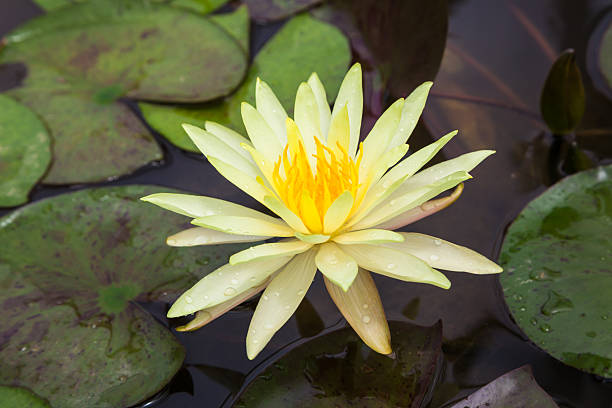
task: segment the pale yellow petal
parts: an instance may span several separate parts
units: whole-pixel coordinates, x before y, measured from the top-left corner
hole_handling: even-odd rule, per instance
[[[237,235],[200,227],[195,227],[177,233],[168,237],[166,241],[167,245],[178,247],[186,247],[204,245],[212,245],[233,243],[252,242],[264,240],[270,238],[266,236],[244,235]]]
[[[307,243],[315,245],[316,244],[321,244],[330,240],[330,235],[318,234],[304,234],[297,232],[295,232],[295,237]]]
[[[350,191],[346,191],[337,197],[328,209],[324,217],[324,221],[323,232],[326,234],[330,234],[336,231],[344,224],[350,213],[353,205],[354,199]]]
[[[362,76],[361,65],[356,62],[348,71],[340,87],[331,116],[331,123],[333,123],[335,117],[339,115],[344,106],[347,107],[350,126],[350,139],[347,150],[350,156],[354,156],[356,152],[359,140],[363,109],[363,97]],[[329,134],[328,137],[328,146],[332,146],[329,142]],[[331,133],[333,125],[329,127]]]
[[[318,269],[330,280],[335,284],[340,286],[344,291],[348,290],[357,274],[358,268],[357,264],[354,259],[342,251],[338,246],[331,242],[328,242],[320,245],[315,260]]]
[[[270,243],[263,244],[249,248],[232,255],[229,260],[231,265],[238,265],[247,262],[251,262],[255,260],[275,259],[279,257],[292,256],[306,251],[312,247],[312,244],[307,243],[297,239],[293,239],[280,242]]]
[[[308,80],[308,83],[314,95],[317,104],[319,115],[319,122],[322,139],[320,140],[326,140],[331,119],[331,112],[324,87],[316,73],[312,73]]]
[[[270,282],[261,297],[250,324],[246,341],[247,355],[249,359],[253,360],[265,346],[276,332],[282,327],[295,311],[305,295],[312,282],[316,272],[316,267],[314,259],[317,250],[312,250],[296,256]]]
[[[403,236],[397,232],[381,229],[365,229],[367,230],[352,231],[337,235],[333,239],[334,242],[345,245],[366,244],[373,244],[395,242],[403,242]]]
[[[315,96],[310,86],[306,83],[301,83],[298,89],[295,102],[294,114],[295,122],[302,136],[304,147],[309,158],[316,152],[315,137],[321,140],[325,140],[322,136],[320,124],[320,113]]]
[[[210,121],[206,121],[205,126],[206,130],[211,133],[215,135],[218,139],[224,142],[229,146],[235,151],[249,161],[252,157],[242,148],[242,144],[252,145],[251,143],[247,138],[240,134],[226,127],[215,122]]]
[[[294,213],[280,200],[276,196],[269,195],[264,198],[264,202],[266,206],[280,217],[294,230],[303,234],[308,234],[310,233],[308,229],[304,224],[300,218]]]
[[[327,139],[327,146],[338,156],[342,156],[342,149],[348,151],[350,140],[350,129],[348,111],[347,107],[343,106],[336,115],[332,117],[329,131]]]
[[[429,91],[433,83],[431,82],[425,82],[415,89],[406,99],[402,111],[399,125],[389,144],[389,148],[391,148],[406,143],[417,124],[425,105]]]
[[[244,124],[250,139],[254,147],[259,151],[270,161],[274,162],[281,153],[284,145],[279,140],[275,132],[272,130],[267,122],[259,112],[253,107],[244,101],[241,106],[241,111]]]
[[[256,79],[256,106],[257,110],[266,121],[269,126],[275,133],[281,145],[284,146],[287,140],[285,126],[285,122],[287,115],[284,108],[268,84],[258,78]]]
[[[211,216],[198,218],[193,220],[192,224],[202,227],[224,232],[229,234],[246,235],[255,235],[271,237],[290,237],[294,235],[294,231],[282,220],[271,217],[265,219],[261,218],[238,216],[215,215]]]
[[[420,259],[433,267],[451,271],[463,272],[467,272],[475,274],[493,274],[502,272],[502,268],[482,255],[468,248],[434,237],[418,233],[400,233],[404,238],[403,242],[388,244],[385,246],[395,249],[406,252]]]
[[[358,245],[341,245],[342,250],[352,257],[357,262],[359,266],[373,272],[404,281],[424,283],[440,287],[446,289],[450,288],[450,281],[440,272],[432,268],[426,263],[420,259],[408,253],[380,245],[356,244]]]
[[[347,321],[364,342],[372,349],[377,352],[383,354],[390,354],[392,350],[390,342],[390,332],[382,304],[377,289],[369,272],[360,268],[358,273],[352,284],[346,292],[326,278],[324,279],[326,287],[332,299]]]
[[[292,256],[285,256],[234,265],[226,264],[210,273],[188,290],[183,293],[174,303],[168,312],[167,317],[177,317],[187,315],[209,307],[217,305],[227,301],[254,287],[261,285],[270,275],[285,265],[290,260]]]
[[[258,182],[256,178],[239,170],[227,163],[214,158],[209,158],[209,162],[214,166],[217,171],[233,184],[264,205],[264,198],[268,195],[274,195],[273,191],[268,188],[262,183]]]

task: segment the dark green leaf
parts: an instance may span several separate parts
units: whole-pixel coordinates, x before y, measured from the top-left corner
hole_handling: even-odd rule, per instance
[[[231,13],[217,14],[210,16],[210,20],[220,26],[240,44],[246,55],[249,51],[249,41],[250,37],[249,33],[250,29],[250,24],[248,10],[244,4]]]
[[[130,186],[83,190],[36,202],[0,219],[0,304],[4,313],[0,333],[0,382],[29,388],[57,407],[117,407],[130,406],[158,392],[172,377],[183,363],[184,351],[173,335],[135,302],[168,301],[225,261],[230,254],[245,247],[231,245],[189,248],[173,248],[165,245],[165,237],[189,226],[186,218],[141,202],[138,198],[164,189],[142,186]]]
[[[324,408],[349,407],[372,408],[391,408],[420,407],[427,403],[426,398],[431,388],[439,365],[441,354],[442,327],[441,322],[429,328],[415,326],[407,323],[391,322],[390,326],[394,353],[393,357],[385,356],[374,352],[363,343],[350,327],[324,335],[306,343],[291,351],[269,367],[248,386],[235,407],[256,408],[263,407]]]
[[[266,44],[256,56],[244,82],[233,95],[225,100],[198,106],[171,106],[140,103],[144,117],[151,126],[165,136],[174,144],[186,150],[198,151],[181,127],[182,122],[204,127],[205,121],[214,121],[231,127],[244,133],[240,112],[240,104],[244,101],[254,104],[255,83],[258,76],[270,85],[289,114],[292,112],[295,95],[300,82],[306,81],[312,72],[317,72],[327,91],[327,95],[330,102],[334,100],[350,60],[350,52],[347,41],[340,31],[333,27],[304,14],[293,18]]]
[[[529,366],[523,366],[507,373],[498,378],[465,399],[454,405],[450,408],[510,408],[559,408],[554,401],[536,382]]]
[[[47,402],[28,390],[23,388],[17,387],[0,386],[0,408],[51,408]]]
[[[15,206],[27,202],[29,192],[32,188],[44,174],[51,160],[50,145],[50,139],[44,126],[32,111],[24,106],[5,96],[0,95],[0,207],[6,207]]]
[[[245,0],[251,15],[256,21],[266,22],[278,20],[285,18],[291,15],[304,10],[323,1],[324,0]]]
[[[517,323],[531,340],[554,357],[569,365],[605,377],[612,377],[612,333],[609,329],[612,316],[612,271],[611,267],[612,249],[612,165],[580,173],[566,178],[549,189],[525,208],[509,228],[502,247],[500,261],[505,271],[500,277],[506,301]]]
[[[202,14],[206,14],[211,12],[225,4],[229,0],[150,0],[151,2],[156,3],[169,4],[174,6],[181,7],[198,12]],[[84,2],[90,0],[33,0],[36,4],[48,12],[66,6]]]
[[[575,61],[575,55],[573,50],[566,50],[557,59],[552,66],[549,72],[543,87],[540,102],[540,107],[543,118],[551,131],[556,134],[563,134],[573,132],[579,124],[585,111],[585,95],[580,70]]]
[[[32,20],[5,38],[8,44],[0,55],[0,62],[25,62],[29,73],[21,87],[8,92],[37,113],[47,125],[54,139],[54,162],[44,182],[55,184],[100,181],[128,173],[149,162],[161,158],[161,151],[148,131],[126,106],[116,100],[121,97],[149,100],[184,102],[205,101],[225,95],[238,85],[246,69],[246,54],[238,43],[217,25],[198,15],[167,6],[150,4],[146,1],[100,0],[70,6]]]

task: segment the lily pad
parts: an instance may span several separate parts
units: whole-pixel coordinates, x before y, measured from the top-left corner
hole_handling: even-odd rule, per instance
[[[441,362],[442,322],[430,327],[422,327],[400,322],[391,322],[390,327],[394,356],[385,356],[374,352],[363,343],[351,328],[342,329],[322,336],[301,345],[284,356],[268,368],[251,383],[234,406],[238,408],[280,407],[313,408],[359,407],[364,408],[402,408],[406,407],[417,408],[425,405]]]
[[[255,57],[244,82],[232,96],[221,101],[198,106],[172,106],[141,103],[140,107],[147,122],[174,144],[186,150],[198,151],[181,127],[182,122],[204,127],[206,120],[214,121],[233,128],[244,133],[240,112],[240,104],[244,101],[255,104],[255,82],[258,77],[267,82],[274,91],[282,104],[290,115],[293,110],[293,102],[299,84],[307,79],[312,72],[316,72],[326,87],[329,102],[334,100],[351,58],[347,40],[338,29],[326,23],[317,20],[304,13],[293,18],[281,28],[278,32],[260,51]]]
[[[498,378],[465,399],[449,408],[505,408],[509,407],[516,408],[559,408],[554,401],[536,382],[529,366],[523,366],[507,373]]]
[[[47,402],[28,390],[23,388],[17,387],[0,386],[0,408],[52,408]]]
[[[193,102],[210,100],[228,94],[239,84],[246,70],[246,56],[240,45],[218,25],[196,14],[164,5],[153,5],[146,1],[100,0],[65,7],[30,21],[4,38],[7,45],[0,54],[0,62],[24,62],[29,72],[21,87],[8,92],[38,114],[50,130],[54,140],[53,151],[54,161],[44,181],[51,184],[94,182],[128,173],[149,162],[161,158],[162,153],[149,132],[128,107],[118,100],[123,97],[171,102]]]
[[[50,139],[44,126],[32,111],[8,97],[0,95],[0,207],[7,207],[19,205],[27,202],[29,192],[32,188],[44,174],[51,160],[50,145]]]
[[[204,14],[211,12],[228,2],[228,0],[150,0],[155,3],[166,4],[185,8]],[[90,0],[34,0],[35,3],[46,11],[53,11],[62,7],[84,2]]]
[[[323,1],[324,0],[245,0],[251,15],[255,20],[262,22],[266,22],[278,20],[285,18],[291,15],[304,10]]]
[[[57,407],[107,407],[130,406],[158,392],[181,367],[185,351],[171,333],[135,302],[170,301],[206,274],[227,261],[229,255],[245,246],[233,245],[190,248],[171,248],[164,243],[165,237],[187,227],[186,219],[140,202],[138,197],[169,189],[147,186],[127,186],[84,190],[39,201],[24,207],[0,219],[0,302],[3,312],[3,322],[0,331],[0,383],[29,388]]]
[[[612,234],[612,165],[576,174],[563,180],[549,189],[525,208],[509,228],[501,250],[500,261],[506,272],[500,276],[506,301],[517,323],[531,340],[554,357],[571,366],[605,377],[612,377],[612,333],[609,320],[612,316]]]

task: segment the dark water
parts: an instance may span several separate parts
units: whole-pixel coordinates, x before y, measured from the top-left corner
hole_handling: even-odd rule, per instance
[[[374,276],[389,319],[431,325],[441,318],[444,326],[445,370],[430,407],[436,408],[458,399],[506,372],[525,364],[531,364],[538,383],[563,407],[612,408],[612,383],[564,365],[546,354],[528,341],[513,322],[504,303],[497,277],[447,273],[453,288],[447,291],[430,286],[397,282],[378,275]],[[247,361],[244,342],[254,304],[248,304],[226,314],[198,332],[176,334],[188,352],[184,367],[168,387],[155,398],[140,406],[162,408],[229,407],[245,384],[279,356],[305,339],[345,325],[343,319],[329,298],[319,275],[309,291],[305,302],[255,361]],[[482,203],[488,204],[489,192],[505,188],[499,182],[499,167],[493,163],[493,157],[473,171],[474,180],[468,183],[461,199],[443,212],[413,225],[409,230],[426,233],[468,246],[493,259],[497,256],[506,227],[526,203],[545,189],[542,185],[516,192],[508,201],[492,203],[482,214]],[[260,205],[227,182],[203,159],[196,155],[181,151],[156,134],[157,140],[164,150],[164,160],[120,179],[99,185],[156,184],[213,196],[261,209]],[[41,12],[36,6],[25,0],[0,0],[0,35]],[[66,187],[36,187],[31,197],[35,200],[91,186],[81,185]],[[253,50],[257,50],[280,24],[253,27],[251,43]],[[422,123],[411,140],[411,152],[432,141],[432,137]],[[165,318],[166,305],[144,305],[161,321],[168,324]],[[455,25],[487,15],[459,15],[454,20]],[[460,7],[463,1],[452,2],[451,14]],[[475,231],[483,219],[493,220]],[[608,2],[597,2],[601,9],[609,6]],[[442,152],[438,160],[447,159]],[[9,85],[0,83],[0,90]],[[0,209],[0,216],[9,211]],[[570,11],[572,2],[566,1]],[[582,0],[575,0],[575,6]]]

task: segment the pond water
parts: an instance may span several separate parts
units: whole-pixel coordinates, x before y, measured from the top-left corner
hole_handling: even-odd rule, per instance
[[[508,371],[526,364],[531,365],[538,383],[563,407],[612,408],[612,383],[562,364],[531,343],[514,323],[505,305],[498,277],[448,273],[453,288],[447,291],[426,285],[400,283],[378,275],[374,276],[389,320],[404,321],[430,326],[440,319],[443,325],[445,361],[443,371],[429,407],[442,407],[467,395]],[[466,129],[466,136],[441,152],[436,160],[440,161],[476,148],[493,148],[499,152],[473,171],[474,180],[468,181],[461,199],[444,211],[414,224],[405,229],[439,237],[472,248],[492,259],[497,258],[506,228],[524,206],[543,191],[551,180],[538,155],[546,156],[554,139],[539,125],[519,123],[501,115],[496,123],[501,129],[480,139],[472,137],[477,128]],[[230,407],[249,381],[289,350],[313,337],[344,326],[345,322],[330,299],[319,274],[296,314],[278,333],[256,360],[250,362],[246,357],[244,340],[255,303],[251,302],[231,311],[201,330],[175,334],[187,351],[184,366],[165,390],[151,400],[138,406],[162,408]],[[533,39],[503,19],[485,24],[495,10],[512,4],[540,17],[547,25],[539,27],[543,32],[557,32],[555,49],[576,48],[579,64],[584,67],[589,30],[612,2],[562,1],[560,6],[546,2],[474,1],[453,1],[450,6],[449,46],[466,45],[469,38],[476,46],[473,55],[487,55],[488,60],[479,62],[493,75],[507,74],[509,66],[517,67],[516,59],[531,57],[517,53],[522,46],[528,54],[530,48],[522,43]],[[164,160],[103,185],[151,184],[186,190],[236,202],[261,210],[262,206],[228,183],[199,155],[182,151],[154,132],[164,152]],[[430,119],[448,108],[443,94],[470,89],[475,78],[465,78],[465,83],[452,84],[449,76],[441,79],[423,120],[410,140],[412,152],[443,134],[447,125],[462,130],[462,123],[453,124],[452,111],[440,121]],[[41,13],[35,5],[23,0],[2,0],[0,23],[0,36],[24,21]],[[528,94],[528,99],[539,93],[548,66],[519,65],[526,82],[513,90],[519,95]],[[283,23],[253,26],[251,46],[255,52]],[[30,197],[35,200],[89,187],[79,186],[37,186]],[[166,325],[177,326],[185,322],[168,322],[165,316],[168,304],[144,304],[145,308]],[[505,33],[503,44],[491,44],[497,40],[484,34],[495,22]],[[600,149],[596,142],[589,149],[604,153],[594,155],[600,163],[610,163],[609,147]],[[593,111],[611,107],[600,95],[588,101]],[[0,89],[10,86],[11,78],[4,75]],[[603,128],[599,121],[595,112],[587,120]],[[491,52],[490,47],[505,47],[506,51]],[[571,15],[573,25],[565,24],[563,19]],[[474,113],[473,120],[487,121]],[[457,116],[465,111],[457,107]],[[0,210],[0,217],[9,211]]]

